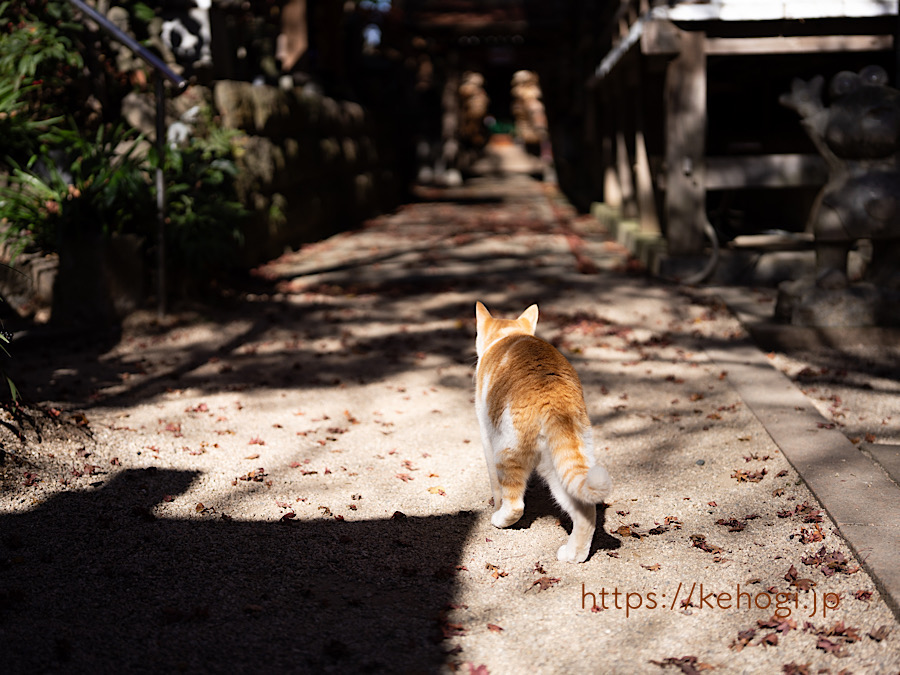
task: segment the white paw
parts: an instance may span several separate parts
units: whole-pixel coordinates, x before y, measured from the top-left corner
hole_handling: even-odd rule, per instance
[[[503,528],[508,527],[518,521],[521,517],[521,513],[518,514],[506,512],[504,508],[495,512],[491,517],[491,521],[494,526],[498,528]]]
[[[557,559],[562,562],[579,563],[583,562],[587,559],[589,551],[577,552],[570,551],[568,544],[565,544],[559,548],[557,554]]]

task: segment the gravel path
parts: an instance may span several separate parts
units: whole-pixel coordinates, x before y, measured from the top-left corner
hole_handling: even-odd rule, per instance
[[[898,673],[900,630],[888,604],[817,501],[732,385],[727,366],[710,357],[745,339],[742,326],[716,297],[647,281],[591,218],[577,216],[551,189],[524,177],[474,181],[454,191],[422,191],[421,200],[360,228],[288,254],[258,269],[258,289],[224,306],[176,313],[161,323],[138,313],[110,340],[34,332],[16,341],[17,380],[38,404],[29,419],[6,412],[0,524],[0,666],[4,672],[390,672],[555,673],[559,672]],[[569,525],[540,483],[530,486],[523,521],[504,531],[490,525],[489,489],[473,406],[474,304],[479,299],[498,314],[517,314],[534,301],[542,308],[537,334],[559,345],[581,375],[599,453],[614,479],[613,497],[601,514],[592,556],[582,565],[559,563],[554,557]],[[815,406],[861,442],[898,443],[897,371],[884,361],[877,373],[860,360],[829,364],[807,354],[775,354],[770,360],[800,383]]]

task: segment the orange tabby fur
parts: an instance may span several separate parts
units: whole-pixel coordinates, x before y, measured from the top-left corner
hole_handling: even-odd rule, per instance
[[[476,411],[479,420],[495,508],[491,522],[497,527],[507,527],[518,521],[524,510],[524,494],[530,474],[536,469],[547,482],[555,498],[573,519],[573,529],[567,543],[558,550],[557,559],[570,562],[582,562],[587,559],[595,528],[596,505],[607,497],[612,486],[607,471],[594,460],[592,432],[579,379],[571,364],[550,344],[534,336],[539,310],[534,304],[514,320],[496,319],[479,301],[476,305],[477,332]]]

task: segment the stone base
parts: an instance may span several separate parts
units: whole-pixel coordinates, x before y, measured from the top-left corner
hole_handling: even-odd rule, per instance
[[[774,320],[796,326],[825,327],[900,326],[900,292],[865,283],[854,284],[842,289],[823,289],[818,287],[812,277],[780,283]]]

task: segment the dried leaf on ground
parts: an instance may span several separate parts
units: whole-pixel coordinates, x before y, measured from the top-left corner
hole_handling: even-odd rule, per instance
[[[491,571],[494,579],[508,576],[507,572],[503,571],[498,567],[490,563],[486,563],[485,568]]]
[[[845,655],[842,649],[842,645],[831,641],[826,638],[820,637],[816,644],[816,648],[824,651],[827,653],[837,656],[843,656]]]
[[[784,675],[811,675],[810,664],[799,664],[792,662],[788,664],[784,664],[783,668],[782,668]]]
[[[240,476],[237,480],[252,482],[263,482],[263,479],[269,474],[266,474],[264,468],[261,467],[249,472],[244,476]]]
[[[701,534],[690,535],[693,546],[699,548],[704,551],[709,553],[716,554],[722,553],[723,549],[717,546],[713,545],[706,541],[706,536]]]
[[[552,577],[547,576],[543,576],[533,582],[526,590],[527,591],[537,586],[539,591],[543,591],[559,583],[560,579]]]
[[[795,621],[789,618],[780,618],[774,615],[767,620],[757,620],[757,625],[761,628],[768,628],[783,634],[795,629],[797,625]]]
[[[716,521],[718,525],[726,526],[729,532],[739,532],[745,529],[746,525],[745,521],[734,518],[729,519],[720,519]]]
[[[752,471],[752,472],[741,470],[734,470],[731,477],[736,479],[739,482],[760,482],[767,473],[767,469],[764,467],[757,471]]]
[[[663,668],[670,666],[678,668],[686,675],[696,675],[703,671],[715,669],[710,663],[699,662],[697,656],[685,656],[680,658],[669,657],[661,661],[650,660],[650,662]]]
[[[868,637],[878,642],[880,642],[888,638],[892,630],[887,625],[883,625],[875,630],[868,633]]]
[[[812,528],[801,528],[801,531],[799,535],[801,543],[805,544],[823,541],[825,534],[818,523],[814,523]]]

